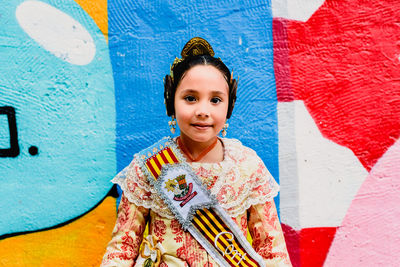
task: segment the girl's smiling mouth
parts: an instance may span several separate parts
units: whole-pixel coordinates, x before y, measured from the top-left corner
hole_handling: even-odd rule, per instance
[[[213,127],[212,124],[196,123],[192,123],[191,126],[195,127],[197,129],[201,130],[205,130],[209,128]]]

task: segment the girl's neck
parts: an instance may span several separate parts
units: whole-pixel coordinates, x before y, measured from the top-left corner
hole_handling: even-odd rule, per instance
[[[183,153],[189,162],[218,162],[223,160],[223,148],[221,142],[218,141],[218,137],[216,136],[212,139],[206,142],[196,142],[191,139],[186,137],[185,135],[178,136],[178,144]]]

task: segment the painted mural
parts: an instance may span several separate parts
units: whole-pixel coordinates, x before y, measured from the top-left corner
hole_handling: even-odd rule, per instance
[[[1,119],[0,200],[0,266],[71,266],[71,259],[85,259],[98,249],[97,258],[105,247],[91,249],[85,244],[97,245],[93,237],[100,233],[108,235],[106,220],[99,216],[89,224],[81,225],[94,215],[82,216],[92,210],[103,200],[111,189],[110,178],[116,172],[115,139],[115,93],[107,41],[92,18],[75,1],[32,1],[14,0],[0,6],[0,115]],[[77,240],[85,237],[90,239],[86,244]],[[108,202],[107,207],[114,205]]]
[[[299,266],[396,266],[395,255],[400,250],[398,235],[400,228],[394,224],[400,214],[400,210],[395,203],[398,197],[393,195],[399,175],[395,170],[400,162],[396,144],[400,134],[400,70],[398,38],[399,26],[396,22],[400,17],[400,5],[394,1],[306,1],[287,1],[286,5],[274,5],[274,64],[277,89],[279,133],[279,161],[281,188],[281,220],[285,227],[293,264]]]
[[[256,150],[281,186],[281,192],[276,200],[293,266],[395,266],[400,249],[399,203],[400,159],[400,57],[399,34],[400,5],[395,1],[306,0],[268,1],[198,1],[194,6],[192,2],[161,1],[69,0],[13,0],[0,7],[0,182],[0,266],[98,266],[115,222],[116,196],[109,181],[117,172],[129,163],[134,153],[169,133],[168,120],[164,110],[162,77],[169,71],[169,66],[187,40],[196,35],[208,39],[216,51],[239,78],[238,100],[230,122],[228,137],[235,137]]]

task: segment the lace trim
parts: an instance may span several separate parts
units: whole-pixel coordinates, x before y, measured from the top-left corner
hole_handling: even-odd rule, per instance
[[[174,218],[173,214],[170,212],[167,206],[157,194],[154,188],[151,187],[146,178],[140,169],[138,161],[137,154],[135,154],[133,161],[123,170],[115,177],[110,181],[117,184],[120,186],[128,200],[138,206],[141,206],[148,209],[151,209],[158,214],[163,217],[170,219]]]
[[[195,172],[204,182],[208,187],[213,195],[216,195],[222,207],[233,217],[243,214],[251,205],[261,204],[272,200],[277,194],[279,190],[279,186],[275,181],[267,169],[262,161],[253,150],[242,145],[240,141],[233,139],[224,139],[225,149],[225,159],[220,163],[190,163]],[[218,177],[214,182],[212,179],[213,177]]]
[[[253,150],[242,145],[241,142],[235,139],[222,139],[224,146],[224,161],[216,163],[189,163],[202,182],[218,200],[220,204],[227,212],[231,217],[235,217],[245,212],[250,206],[264,203],[273,199],[277,194],[279,190],[279,186],[275,181],[267,169],[262,161]],[[149,183],[139,167],[139,162],[136,154],[132,162],[111,181],[118,184],[121,187],[129,201],[138,206],[142,206],[152,210],[161,216],[171,219],[174,217],[162,200],[157,194],[155,189]]]

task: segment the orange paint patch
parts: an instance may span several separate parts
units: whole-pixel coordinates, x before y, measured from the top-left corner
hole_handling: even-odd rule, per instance
[[[116,203],[115,198],[107,197],[97,208],[77,220],[59,228],[33,233],[8,238],[0,241],[0,266],[6,266],[10,267],[19,266],[99,266],[108,243],[111,239],[111,235],[116,219]]]
[[[108,37],[108,27],[107,0],[93,0],[89,1],[85,0],[75,0],[93,19],[97,25],[104,35],[107,40]]]

